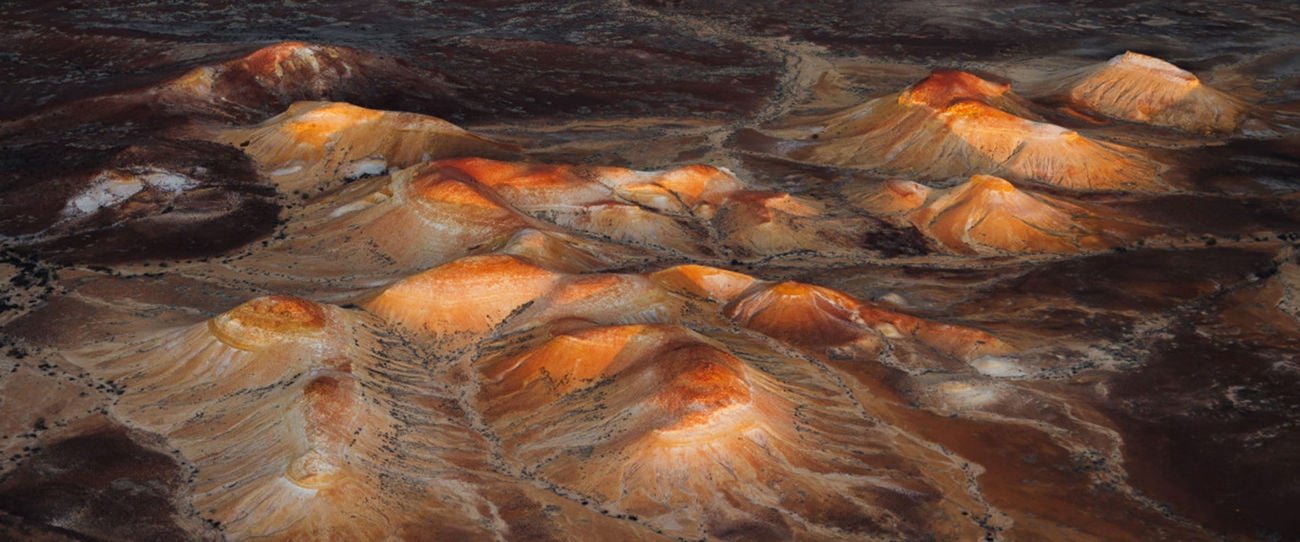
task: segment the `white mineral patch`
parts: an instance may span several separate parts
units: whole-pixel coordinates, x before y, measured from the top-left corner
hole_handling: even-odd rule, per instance
[[[168,193],[179,193],[196,186],[197,182],[186,176],[177,173],[161,170],[153,170],[142,173],[133,173],[117,170],[110,170],[102,173],[93,180],[88,188],[70,200],[63,210],[64,216],[84,216],[95,212],[100,209],[117,205],[149,187]]]
[[[70,201],[64,211],[64,215],[80,215],[89,214],[101,208],[115,205],[137,193],[143,190],[143,185],[136,179],[112,179],[96,183]]]
[[[321,70],[319,62],[316,56],[316,52],[310,47],[299,47],[292,52],[294,56],[308,63],[311,67],[313,71],[319,73]]]
[[[358,201],[341,206],[331,212],[329,216],[332,218],[336,218],[344,215],[362,210],[373,206],[375,202],[366,201]]]
[[[1015,361],[1004,358],[990,356],[986,356],[975,360],[971,362],[971,366],[978,372],[986,376],[1002,378],[1026,377],[1026,373]]]
[[[937,386],[950,406],[957,408],[978,408],[995,402],[998,398],[999,394],[997,389],[991,386],[962,382],[949,382]]]
[[[385,174],[388,170],[388,166],[386,160],[372,159],[357,161],[350,165],[345,172],[345,179],[352,180],[367,176]]]
[[[884,295],[879,298],[879,301],[899,307],[907,307],[909,304],[905,298],[898,294],[890,292]]]
[[[154,172],[139,176],[144,182],[162,191],[172,193],[179,193],[195,186],[194,180],[182,175],[170,172]]]
[[[291,175],[300,171],[304,168],[301,164],[296,166],[288,167],[279,169],[272,171],[270,175],[274,177],[277,176]]]
[[[878,324],[875,329],[885,337],[891,339],[899,339],[904,338],[904,335],[893,325],[887,322]]]

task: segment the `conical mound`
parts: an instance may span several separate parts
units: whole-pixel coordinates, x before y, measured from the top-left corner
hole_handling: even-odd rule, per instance
[[[1079,109],[1110,118],[1175,128],[1196,133],[1229,133],[1235,131],[1248,112],[1245,104],[1228,94],[1205,85],[1193,74],[1158,58],[1132,52],[1127,52],[1098,65],[1085,69],[1062,80],[1051,93],[1064,98],[1066,102]]]
[[[584,238],[561,232],[528,228],[512,233],[507,237],[502,238],[499,245],[490,247],[495,252],[514,255],[550,269],[572,273],[589,272],[615,267],[620,262],[639,261],[644,255],[626,247]]]
[[[1005,100],[1010,93],[1005,86],[983,80],[973,74],[946,71],[937,72],[900,92],[875,99],[819,120],[820,132],[816,139],[788,145],[787,157],[804,162],[854,167],[889,169],[920,172],[942,166],[917,155],[942,143],[942,123],[937,121],[937,115],[952,104],[966,100],[991,100],[1017,113],[1030,114],[1015,100]]]
[[[600,379],[617,373],[630,361],[648,355],[661,348],[666,341],[680,340],[690,335],[682,327],[661,325],[629,324],[619,326],[599,327],[559,333],[541,345],[519,356],[495,361],[482,371],[485,381],[483,393],[499,399],[511,394],[526,392],[534,397],[523,396],[501,403],[501,408],[527,411],[539,405],[538,400],[546,401],[592,385]]]
[[[455,102],[458,93],[442,74],[363,51],[341,46],[291,41],[270,45],[230,60],[196,68],[157,89],[156,94],[166,108],[211,115],[225,119],[260,119],[280,111],[294,102],[328,100],[370,104],[376,103],[405,110],[425,110],[434,96],[445,102]]]
[[[830,117],[815,139],[777,144],[773,151],[800,162],[872,169],[920,177],[939,178],[977,174],[996,174],[1017,179],[1033,180],[1072,190],[1119,190],[1160,191],[1166,189],[1159,179],[1162,168],[1139,150],[1089,139],[1073,131],[1041,121],[1024,100],[1014,95],[1005,84],[990,82],[965,72],[938,72],[898,94],[882,97]]]
[[[696,164],[660,171],[640,171],[623,168],[500,162],[477,158],[444,161],[444,165],[459,169],[480,182],[497,190],[504,198],[521,208],[551,209],[555,206],[591,204],[613,199],[635,204],[666,214],[681,215],[692,213],[702,204],[716,205],[728,194],[744,189],[744,185],[726,170],[702,164]]]
[[[613,273],[570,274],[552,270],[517,256],[501,254],[461,258],[405,279],[387,287],[363,305],[367,310],[421,335],[446,344],[468,344],[491,335],[504,335],[547,326],[556,322],[594,322],[608,325],[661,323],[677,321],[685,310],[686,300],[663,288],[653,280],[642,275]]]
[[[716,207],[727,195],[742,189],[743,185],[725,170],[699,164],[661,171],[639,171],[623,168],[511,163],[480,159],[442,161],[443,166],[457,169],[495,191],[515,208],[562,227],[595,235],[612,241],[695,256],[711,254],[703,220],[713,216]]]
[[[330,85],[356,77],[354,73],[365,56],[348,48],[299,42],[283,42],[259,49],[245,56],[214,65],[196,68],[164,87],[164,91],[176,94],[188,94],[192,97],[217,98],[247,107],[256,107],[255,102],[295,101],[314,97],[323,98],[332,90]]]
[[[209,320],[176,328],[144,332],[123,344],[90,345],[76,352],[78,361],[99,379],[114,382],[120,396],[109,413],[168,440],[169,450],[191,468],[189,503],[202,518],[234,537],[287,540],[482,539],[509,527],[505,524],[484,525],[484,514],[493,499],[507,499],[522,512],[542,517],[541,509],[565,508],[567,513],[598,521],[600,516],[544,491],[516,488],[516,481],[491,472],[481,435],[469,429],[444,371],[395,338],[382,321],[365,313],[286,296],[270,296],[251,300]],[[512,519],[510,523],[535,532],[560,532],[562,525]],[[619,539],[638,539],[636,534],[620,533]]]
[[[880,189],[850,195],[850,202],[855,206],[879,215],[904,215],[919,208],[926,203],[930,196],[931,189],[920,183],[898,179],[888,179]]]
[[[893,215],[907,221],[948,250],[958,253],[987,255],[1052,253],[1067,254],[1101,250],[1122,246],[1159,232],[1159,228],[1097,207],[1070,203],[1063,200],[1018,189],[1004,179],[978,174],[962,185],[932,194],[921,185],[904,181],[889,181],[879,192],[862,198],[859,205],[870,211]],[[930,195],[929,200],[907,210],[920,193]]]
[[[950,106],[940,115],[946,127],[945,142],[946,146],[965,158],[965,167],[953,168],[953,172],[959,174],[997,172],[1017,178],[1037,180],[1054,186],[1081,191],[1102,191],[1119,190],[1157,192],[1167,189],[1159,179],[1162,168],[1145,156],[1141,151],[1115,144],[1092,140],[1076,132],[1051,124],[1032,121],[1012,115],[979,102],[967,101]]]
[[[650,278],[669,290],[722,303],[728,302],[752,285],[757,279],[744,274],[706,266],[689,264],[669,268],[649,275]]]
[[[96,361],[86,363],[94,373],[119,383],[125,392],[113,409],[143,427],[166,436],[195,468],[194,507],[226,527],[249,536],[281,536],[288,531],[305,538],[384,536],[390,530],[383,516],[366,511],[342,522],[345,511],[359,502],[381,498],[359,458],[376,453],[377,430],[394,422],[366,397],[357,379],[376,361],[373,354],[357,348],[349,339],[360,336],[358,322],[341,309],[291,297],[271,296],[251,300],[205,322],[148,336],[129,349],[110,352],[85,352]]]
[[[120,359],[103,364],[103,370],[114,379],[129,385],[137,393],[123,400],[128,406],[136,400],[145,401],[135,407],[145,411],[165,411],[163,406],[173,404],[191,405],[223,398],[238,389],[263,387],[278,381],[287,375],[304,371],[314,366],[315,362],[311,357],[294,352],[299,348],[323,339],[343,325],[327,307],[306,300],[285,296],[269,296],[248,301],[202,324],[179,329],[162,335],[151,355],[164,355],[169,350],[176,352],[167,364],[158,364],[150,355]],[[167,429],[180,420],[161,418],[150,422],[158,429]],[[192,389],[186,385],[196,382],[202,384]]]
[[[723,314],[740,326],[797,347],[833,357],[875,357],[887,354],[899,360],[900,368],[909,371],[922,371],[940,368],[947,370],[958,369],[978,356],[1009,351],[1009,345],[983,331],[960,326],[928,321],[880,306],[860,301],[836,290],[787,280],[781,283],[755,284],[722,308]]]
[[[357,311],[286,296],[260,297],[202,322],[131,338],[120,345],[87,346],[76,361],[125,390],[113,411],[139,428],[162,435],[196,468],[193,502],[203,516],[242,536],[302,539],[408,539],[423,531],[473,538],[484,537],[481,512],[524,475],[546,487],[508,494],[509,502],[533,511],[556,502],[552,490],[601,512],[636,517],[658,533],[691,538],[797,537],[830,529],[862,537],[901,532],[923,537],[937,520],[948,527],[973,501],[944,474],[916,476],[925,446],[892,438],[894,429],[861,418],[863,408],[815,359],[823,348],[874,341],[880,348],[856,359],[868,364],[888,350],[921,368],[948,367],[933,358],[981,353],[976,332],[874,308],[833,290],[795,283],[766,284],[739,273],[689,264],[651,273],[567,273],[550,270],[518,255],[494,254],[459,258],[386,287]],[[479,192],[453,190],[434,199],[482,206]],[[801,496],[776,510],[766,504],[791,495]],[[960,468],[938,457],[940,473]]]
[[[345,187],[331,198],[306,205],[286,230],[287,238],[242,259],[244,269],[296,282],[324,276],[351,280],[364,287],[401,278],[466,255],[504,247],[516,233],[525,230],[553,231],[558,228],[531,219],[506,205],[494,193],[455,170],[427,164],[396,171],[392,175],[360,180]],[[543,253],[559,250],[555,246]]]
[[[303,101],[337,101],[446,115],[471,107],[441,73],[383,56],[347,47],[291,41],[269,45],[235,58],[196,67],[180,76],[157,85],[119,91],[40,109],[12,124],[0,123],[0,134],[25,131],[33,127],[65,129],[90,121],[157,123],[174,126],[179,117],[202,122],[256,122],[281,112],[293,103]]]
[[[527,312],[520,315],[517,321],[509,327],[513,330],[532,328],[540,323],[570,320],[578,320],[609,325],[628,324],[648,324],[678,321],[685,310],[686,301],[666,290],[650,279],[640,274],[602,273],[566,277],[546,298],[541,300]]]
[[[430,160],[470,155],[505,157],[518,149],[477,136],[441,119],[410,113],[373,110],[337,102],[297,102],[283,113],[254,126],[216,130],[213,139],[241,148],[256,161],[261,172],[284,192],[325,189],[334,184],[366,175],[382,174]]]
[[[952,514],[934,498],[937,489],[917,480],[902,482],[907,468],[900,463],[870,459],[880,454],[911,454],[877,428],[860,426],[849,432],[841,421],[852,410],[836,387],[809,363],[782,357],[753,343],[741,349],[767,366],[779,368],[779,376],[760,370],[722,345],[676,325],[592,327],[556,335],[515,353],[488,360],[478,400],[505,453],[538,478],[574,492],[615,513],[635,517],[668,535],[689,538],[712,536],[726,539],[789,538],[809,533],[807,521],[859,536],[870,534],[885,523],[909,533],[926,530],[909,511],[926,518]],[[802,495],[777,511],[763,504],[792,492]],[[910,496],[902,500],[885,497],[902,483]],[[855,466],[831,471],[826,467],[849,459]],[[867,453],[843,455],[850,448]]]
[[[812,251],[830,253],[853,245],[853,231],[859,227],[850,221],[833,218],[824,206],[815,201],[781,192],[747,191],[732,194],[719,206],[712,224],[724,242],[737,253],[749,256],[771,256],[800,251]]]
[[[740,298],[727,308],[727,315],[740,325],[780,340],[802,345],[837,345],[857,339],[864,334],[865,328],[856,315],[857,301],[843,294],[826,288],[794,282],[784,282],[768,286]]]
[[[477,336],[487,333],[520,308],[545,295],[560,280],[560,274],[531,264],[514,256],[494,255],[460,259],[408,278],[389,287],[365,305],[368,310],[408,328],[441,337]]]

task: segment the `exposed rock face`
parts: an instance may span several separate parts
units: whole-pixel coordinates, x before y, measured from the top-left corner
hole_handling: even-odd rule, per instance
[[[244,3],[213,15],[200,8],[0,5],[0,160],[0,538],[43,540],[1295,540],[1300,295],[1297,126],[1289,10],[1267,6],[948,4],[921,2],[874,6],[659,3],[392,3],[382,0],[345,9]],[[1240,96],[1227,96],[1161,60],[1131,53],[1092,65],[1122,48],[1149,50],[1152,45]],[[287,31],[314,41],[264,42]]]

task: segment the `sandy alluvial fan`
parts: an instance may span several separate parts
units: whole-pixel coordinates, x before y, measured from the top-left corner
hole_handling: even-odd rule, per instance
[[[1284,539],[1288,488],[1237,462],[1228,441],[1253,443],[1260,464],[1289,461],[1286,383],[1294,383],[1298,274],[1286,228],[1300,229],[1294,188],[1282,190],[1283,153],[1214,160],[1192,155],[1207,147],[1235,153],[1253,106],[1160,59],[1129,52],[1107,62],[1023,83],[991,75],[1009,63],[968,71],[828,54],[784,39],[760,42],[790,58],[771,108],[704,116],[605,119],[585,108],[541,118],[511,117],[541,105],[505,103],[529,83],[494,70],[458,75],[443,49],[472,45],[485,54],[535,48],[466,33],[445,44],[429,38],[420,63],[351,47],[288,42],[251,50],[224,46],[136,87],[74,97],[0,123],[8,172],[0,179],[0,280],[8,283],[0,315],[0,537],[43,540],[1145,540]],[[1198,388],[1207,351],[1245,376]],[[1197,432],[1224,436],[1178,460],[1179,438]],[[79,149],[55,172],[37,167],[52,149]],[[725,45],[734,31],[710,24],[690,28]],[[1236,477],[1259,481],[1259,496],[1241,492]],[[1196,461],[1229,474],[1197,477]],[[567,84],[601,73],[582,67]],[[522,69],[504,53],[492,61]]]

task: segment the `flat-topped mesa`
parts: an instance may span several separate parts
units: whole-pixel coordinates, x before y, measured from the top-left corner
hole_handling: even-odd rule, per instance
[[[256,161],[261,172],[284,192],[326,188],[337,183],[367,175],[376,175],[435,159],[472,155],[503,157],[513,155],[518,149],[473,134],[441,119],[412,113],[373,110],[339,102],[297,102],[279,115],[253,126],[218,129],[209,135],[212,139],[241,148]]]
[[[181,172],[157,167],[106,168],[90,179],[87,187],[70,198],[60,214],[64,221],[81,219],[98,215],[103,211],[108,211],[126,216],[134,215],[140,212],[139,208],[148,209],[154,201],[173,201],[187,191],[199,186],[200,181]]]
[[[1100,207],[1071,203],[1064,200],[1019,189],[1004,179],[985,175],[975,175],[966,183],[947,190],[932,191],[919,184],[906,181],[890,181],[875,193],[865,195],[855,203],[866,210],[883,214],[913,225],[948,251],[963,254],[991,255],[1052,253],[1069,254],[1108,249],[1129,244],[1141,238],[1159,233],[1161,229],[1137,219],[1125,217]],[[927,195],[919,204],[913,205],[920,194]]]
[[[1078,133],[1043,121],[1028,102],[1014,94],[1006,84],[987,81],[967,72],[939,71],[896,95],[885,96],[847,109],[823,120],[823,127],[808,127],[819,134],[801,141],[770,144],[771,151],[800,162],[870,169],[922,178],[944,178],[985,173],[1009,177],[1015,180],[1032,180],[1068,189],[1084,191],[1107,190],[1164,191],[1166,187],[1158,180],[1164,170],[1141,150],[1090,139]]]
[[[1195,133],[1229,133],[1235,131],[1247,114],[1247,105],[1230,95],[1202,84],[1195,75],[1161,59],[1133,52],[1126,52],[1103,63],[1077,72],[1055,85],[1051,94],[1061,96],[1074,107],[1109,118],[1174,128]]]

